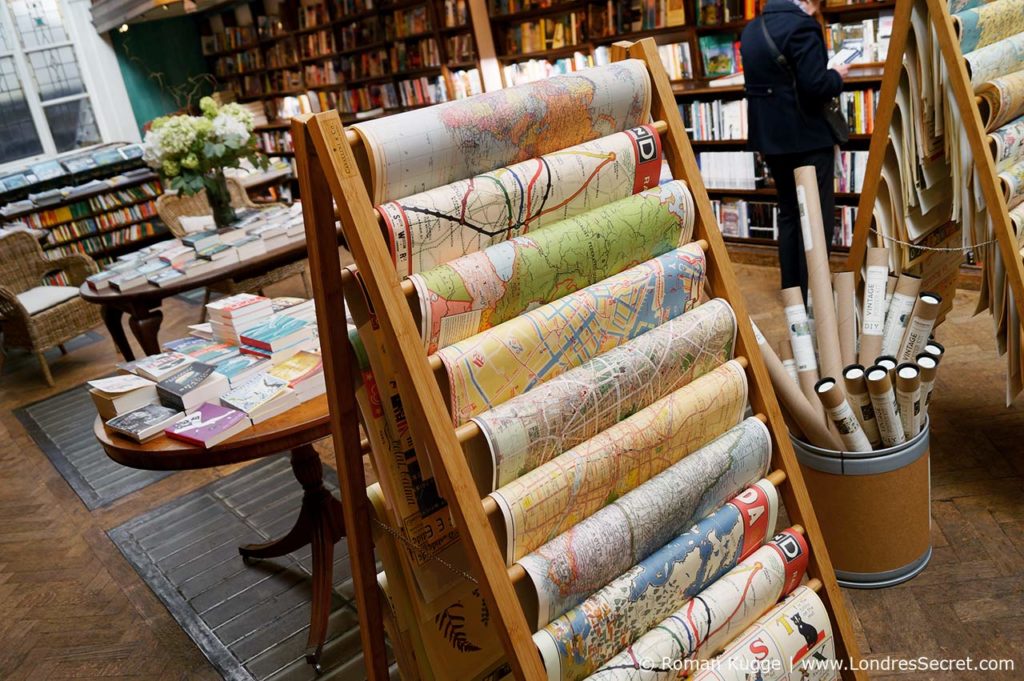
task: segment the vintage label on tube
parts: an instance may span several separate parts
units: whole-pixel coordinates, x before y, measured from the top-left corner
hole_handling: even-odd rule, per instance
[[[911,296],[896,292],[890,302],[884,325],[882,350],[881,355],[897,355],[914,305],[916,301],[916,296]]]
[[[866,271],[864,302],[862,320],[862,335],[882,335],[885,323],[885,294],[888,277],[888,269],[883,266],[868,266]]]
[[[912,359],[923,350],[934,327],[935,318],[928,319],[916,316],[911,319],[904,336],[902,350],[899,356],[899,362],[907,361]]]
[[[896,393],[896,399],[899,411],[900,419],[904,434],[907,439],[913,438],[920,431],[920,413],[921,407],[920,394],[920,388],[913,391],[904,391],[897,388]]]
[[[870,395],[866,392],[856,394],[847,390],[847,398],[850,406],[854,411],[869,442],[873,445],[879,444],[881,439],[873,407],[871,402]]]
[[[811,371],[817,371],[818,367],[813,345],[813,336],[805,308],[801,305],[793,305],[785,308],[785,312],[795,361],[798,372]]]
[[[891,447],[902,443],[906,440],[902,424],[898,416],[897,405],[893,389],[890,387],[887,391],[880,394],[873,392],[869,394],[874,409],[880,435],[884,447]]]
[[[845,447],[848,451],[861,452],[871,451],[872,447],[848,401],[844,400],[834,407],[826,407],[829,416],[834,424]]]

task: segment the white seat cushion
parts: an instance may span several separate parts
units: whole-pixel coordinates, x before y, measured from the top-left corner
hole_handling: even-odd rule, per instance
[[[79,292],[78,287],[62,286],[38,286],[17,295],[18,299],[31,316],[69,300],[78,296]]]

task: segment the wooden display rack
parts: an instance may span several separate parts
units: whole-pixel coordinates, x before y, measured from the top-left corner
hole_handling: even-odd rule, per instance
[[[930,22],[934,29],[949,76],[949,85],[953,90],[962,119],[987,209],[1019,314],[1024,320],[1024,263],[1018,251],[1017,240],[1000,184],[977,102],[947,5],[943,0],[926,0]],[[898,0],[896,7],[890,44],[875,117],[875,126],[870,145],[864,183],[859,203],[853,242],[847,261],[847,267],[859,277],[864,260],[873,218],[873,209],[876,201],[902,67],[903,56],[911,26],[911,16],[914,0]]]
[[[349,539],[369,679],[386,679],[380,613],[369,531],[369,515],[349,363],[351,349],[345,320],[340,310],[342,275],[334,228],[336,204],[348,244],[357,265],[393,368],[417,452],[428,455],[440,492],[459,531],[471,570],[487,603],[514,678],[539,681],[547,678],[510,573],[487,520],[481,497],[422,342],[407,297],[383,239],[368,189],[372,178],[361,172],[351,146],[359,143],[333,111],[297,118],[293,124],[311,265],[330,404],[333,433],[347,527],[358,530]],[[757,342],[689,142],[653,40],[646,39],[637,43],[616,43],[612,60],[635,58],[645,62],[652,80],[652,117],[663,129],[663,149],[674,177],[688,181],[697,207],[693,239],[707,241],[707,283],[714,295],[730,301],[739,322],[735,356],[747,358],[750,406],[766,421],[773,440],[772,466],[775,480],[786,477],[779,487],[790,521],[804,526],[811,553],[807,575],[824,583],[820,595],[830,614],[838,660],[860,659],[853,631]],[[864,673],[847,670],[844,679],[865,679]]]

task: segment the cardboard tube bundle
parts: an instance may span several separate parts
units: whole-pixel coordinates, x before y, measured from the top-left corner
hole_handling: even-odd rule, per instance
[[[909,440],[919,433],[922,425],[921,410],[920,371],[916,364],[907,362],[899,365],[896,371],[896,400],[905,437]]]
[[[751,323],[771,380],[780,402],[786,413],[797,426],[810,444],[827,449],[837,449],[842,445],[828,430],[820,413],[805,396],[791,378],[782,363],[756,325]]]
[[[899,416],[894,392],[888,369],[878,365],[868,368],[866,375],[867,385],[883,446],[890,447],[902,444],[906,439]]]
[[[876,419],[865,379],[865,371],[862,365],[854,364],[844,368],[843,377],[848,400],[871,446],[876,447],[881,444],[881,440]]]
[[[919,278],[912,275],[902,274],[899,279],[887,310],[884,328],[882,349],[879,354],[896,355],[900,350],[901,343],[919,293],[921,282]]]
[[[855,277],[853,272],[839,272],[832,275],[832,280],[835,297],[835,301],[839,338],[840,352],[843,364],[847,365],[855,363],[857,342],[856,305]]]
[[[797,369],[800,387],[809,404],[814,405],[817,401],[814,385],[819,379],[817,359],[815,355],[808,316],[803,302],[802,293],[799,287],[793,287],[782,290],[781,294],[791,343]]]
[[[942,298],[938,293],[922,292],[919,296],[915,304],[897,356],[900,362],[904,362],[912,360],[926,347],[940,309]]]
[[[824,232],[820,200],[817,188],[817,170],[812,166],[801,166],[794,171],[798,205],[807,265],[809,289],[815,302],[814,323],[822,375],[839,377],[843,366],[838,339],[839,335],[828,255]]]
[[[859,359],[861,364],[869,364],[877,355],[882,354],[883,335],[886,318],[886,293],[888,278],[888,251],[884,248],[867,248],[865,281],[861,322],[862,326]]]
[[[791,377],[795,385],[800,385],[796,363],[793,352],[791,340],[785,339],[779,342],[779,357],[785,370]]]
[[[843,450],[851,452],[872,452],[872,447],[858,419],[846,398],[842,389],[835,379],[827,377],[817,382],[815,389],[827,415],[835,426],[843,445]]]
[[[922,424],[927,414],[938,366],[938,359],[934,356],[927,353],[920,353],[916,359],[920,372],[921,410],[921,418]]]

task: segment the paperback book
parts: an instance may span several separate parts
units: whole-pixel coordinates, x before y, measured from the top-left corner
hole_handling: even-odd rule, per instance
[[[157,402],[157,395],[155,383],[139,376],[128,374],[121,374],[113,377],[89,381],[90,394],[100,416],[105,421],[144,405]]]
[[[138,375],[158,382],[174,374],[189,365],[194,360],[186,355],[175,352],[166,352],[160,354],[148,356],[135,362],[132,370]]]
[[[189,413],[204,402],[217,397],[228,388],[228,382],[223,375],[214,373],[214,366],[199,362],[193,362],[183,370],[157,383],[157,392],[164,405]]]
[[[176,422],[185,414],[181,411],[158,404],[149,404],[118,416],[106,422],[106,426],[113,431],[140,443],[146,442],[162,434],[164,429]]]
[[[251,427],[251,423],[243,412],[216,404],[205,402],[199,406],[195,412],[176,422],[164,431],[169,437],[199,446],[210,448]]]

